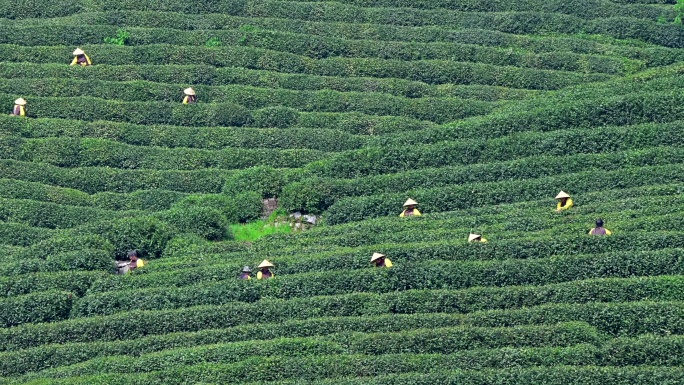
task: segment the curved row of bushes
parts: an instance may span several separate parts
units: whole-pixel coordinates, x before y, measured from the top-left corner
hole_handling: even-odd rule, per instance
[[[299,248],[312,254],[317,253],[312,248],[332,248],[331,252],[323,253],[329,255],[349,254],[347,250],[332,252],[337,247],[358,247],[358,255],[363,251],[371,254],[379,249],[389,248],[387,251],[411,244],[419,246],[448,239],[456,239],[450,243],[456,243],[460,238],[464,243],[469,233],[485,233],[488,240],[503,243],[522,237],[528,239],[576,235],[584,235],[593,227],[598,216],[605,220],[612,231],[622,234],[646,231],[670,231],[681,228],[684,221],[680,216],[684,210],[684,205],[678,201],[679,206],[670,209],[671,198],[659,200],[667,208],[656,212],[649,210],[627,209],[620,211],[614,211],[609,207],[603,207],[599,210],[589,209],[576,212],[571,219],[558,217],[547,208],[532,216],[512,216],[505,213],[489,216],[485,219],[463,215],[463,220],[440,222],[444,227],[440,230],[424,229],[419,225],[414,228],[407,228],[402,231],[386,230],[377,234],[366,234],[362,231],[319,239],[311,238],[304,240],[297,239],[290,242],[278,239],[267,247],[261,248],[264,257],[279,258],[296,254],[295,250]]]
[[[14,137],[0,138],[0,158],[39,163],[45,163],[63,167],[106,167],[135,169],[178,170],[189,170],[210,168],[229,169],[237,169],[263,165],[275,167],[300,167],[317,160],[324,159],[327,155],[322,151],[297,149],[289,150],[225,148],[220,150],[211,150],[187,148],[167,148],[129,145],[105,139],[60,137],[50,138],[27,139]]]
[[[495,383],[504,385],[527,384],[539,382],[550,385],[603,385],[610,383],[631,384],[637,377],[643,385],[658,385],[666,383],[677,383],[684,375],[684,371],[679,367],[612,367],[586,366],[524,367],[520,368],[463,370],[448,370],[453,363],[448,362],[444,364],[444,370],[430,371],[432,356],[425,357],[425,361],[417,361],[410,356],[403,359],[391,356],[380,361],[373,357],[362,358],[354,357],[344,361],[346,366],[338,368],[332,363],[325,364],[326,359],[302,361],[285,361],[289,366],[310,365],[311,371],[300,370],[292,375],[306,378],[291,379],[283,374],[275,375],[271,368],[282,370],[283,358],[266,360],[258,373],[271,373],[260,376],[267,381],[249,382],[256,385],[267,385],[278,379],[278,385],[318,385],[323,381],[327,385],[379,385],[396,384],[429,385],[436,383],[447,385],[478,385]],[[178,368],[173,370],[137,375],[106,374],[98,376],[76,377],[60,380],[37,381],[36,384],[128,384],[132,383],[147,384],[180,384],[200,377],[209,381],[226,382],[238,375],[248,372],[260,363],[254,359],[239,366],[227,364],[207,364]],[[407,373],[391,369],[395,360],[408,370],[416,371]],[[440,361],[445,360],[449,357],[440,357]]]
[[[14,119],[0,115],[0,130],[10,136],[19,136],[27,138],[64,137],[85,137],[115,140],[126,144],[147,146],[200,148],[214,150],[230,147],[237,148],[300,149],[322,150],[331,152],[355,149],[363,146],[367,141],[365,137],[327,128],[292,128],[285,130],[274,128],[269,129],[214,127],[195,127],[152,125],[140,125],[116,122],[100,121],[91,122],[76,120],[39,118],[40,119]]]
[[[358,293],[343,296],[306,298],[287,301],[277,300],[262,300],[259,307],[246,306],[242,303],[218,306],[201,306],[176,310],[154,311],[135,311],[104,317],[81,318],[46,324],[27,324],[12,328],[0,329],[0,348],[4,351],[33,347],[47,344],[122,340],[128,340],[151,335],[245,325],[236,329],[244,339],[257,335],[267,338],[272,335],[298,336],[308,328],[301,328],[299,332],[290,329],[285,321],[299,320],[317,317],[341,317],[365,315],[360,319],[340,320],[341,324],[334,324],[336,332],[348,322],[367,322],[368,316],[389,313],[392,305],[383,294]],[[684,329],[684,307],[681,302],[630,302],[620,303],[554,304],[518,309],[494,310],[457,315],[463,325],[490,327],[523,325],[528,324],[553,325],[559,322],[584,321],[604,332],[614,336],[634,336],[656,330],[666,330],[673,334],[681,334]],[[308,333],[319,333],[329,327],[320,328],[321,322],[307,320],[306,325],[315,324],[319,331],[309,329]],[[279,328],[262,322],[279,323]]]
[[[544,202],[553,203],[551,196],[544,199],[497,206],[495,211],[490,207],[477,207],[451,212],[429,213],[425,216],[399,221],[394,217],[373,218],[366,221],[334,226],[320,227],[296,235],[284,234],[272,235],[267,242],[258,242],[254,244],[255,250],[262,253],[292,245],[305,245],[309,242],[315,241],[325,245],[325,239],[331,239],[335,242],[335,237],[366,235],[371,237],[370,233],[384,234],[398,232],[440,230],[446,228],[467,226],[472,218],[477,216],[477,225],[489,225],[505,224],[508,230],[527,230],[522,221],[526,219],[533,223],[539,220],[544,220],[543,226],[548,226],[547,221],[551,217]],[[657,184],[624,189],[605,190],[583,193],[581,197],[574,196],[578,203],[575,209],[583,214],[594,212],[620,212],[634,210],[644,210],[650,215],[679,211],[660,211],[669,208],[665,201],[681,194],[680,184]],[[350,238],[349,245],[358,246]],[[506,216],[508,220],[501,222],[501,216]]]
[[[131,310],[157,310],[181,308],[195,305],[224,305],[235,301],[253,302],[263,298],[306,298],[318,295],[338,295],[356,292],[368,292],[379,293],[415,289],[459,289],[482,286],[542,285],[551,283],[568,282],[593,278],[622,277],[673,274],[681,274],[682,253],[681,252],[624,253],[545,258],[529,260],[453,262],[438,261],[428,262],[402,262],[389,271],[361,270],[343,270],[283,275],[275,282],[267,286],[248,285],[233,278],[239,269],[233,269],[233,274],[224,276],[227,280],[211,284],[206,283],[180,288],[166,287],[164,281],[157,281],[158,288],[145,288],[145,301],[125,296],[125,290],[85,296],[75,303],[72,317],[90,317],[98,315],[108,315]],[[654,294],[659,290],[648,291],[647,295],[637,295],[635,291],[629,291],[621,297],[620,284],[616,282],[611,290],[614,300],[672,299],[669,291]],[[482,304],[483,308],[509,308],[504,301],[490,307]],[[255,311],[260,304],[242,305]],[[574,294],[583,296],[588,294],[581,289]],[[543,298],[548,303],[556,302],[550,298]],[[673,282],[657,288],[662,290]],[[537,293],[530,296],[532,304]],[[610,296],[602,299],[610,301]]]
[[[166,65],[162,67],[155,65],[108,65],[91,67],[86,71],[61,64],[15,63],[4,62],[0,64],[0,73],[3,78],[66,78],[109,81],[147,81],[166,84],[184,84],[223,86],[235,84],[264,88],[283,88],[292,90],[317,91],[328,89],[344,92],[381,92],[410,98],[427,97],[451,97],[489,101],[512,98],[520,99],[528,96],[538,91],[483,85],[434,85],[414,80],[391,78],[356,77],[352,78],[294,73],[284,73],[266,70],[226,67],[219,68],[203,65]],[[176,91],[173,96],[178,97]]]
[[[464,3],[452,0],[439,0],[435,1],[429,0],[416,1],[396,0],[374,0],[370,1],[360,0],[343,0],[339,3],[342,3],[365,7],[391,8],[395,7],[423,9],[427,10],[434,9],[468,12],[516,12],[535,11],[570,14],[585,18],[605,18],[613,16],[635,16],[645,18],[655,18],[666,13],[664,9],[646,4],[623,5],[617,8],[612,1],[594,0],[574,0],[568,1],[556,0],[552,1],[530,0],[517,2],[495,1],[486,4],[474,3]],[[307,0],[316,3],[321,0]]]
[[[377,93],[364,92],[343,93],[328,90],[318,91],[298,91],[240,86],[200,87],[194,89],[203,100],[211,104],[230,104],[219,106],[224,109],[239,104],[250,109],[263,109],[249,113],[250,117],[244,122],[236,120],[235,125],[252,125],[256,127],[288,127],[298,124],[300,111],[337,112],[357,112],[372,115],[384,115],[403,116],[440,123],[451,121],[474,115],[484,115],[496,106],[486,102],[448,98],[428,98],[412,99]],[[30,100],[38,100],[42,97],[62,97],[66,88],[71,95],[96,97],[113,101],[136,102],[146,104],[150,101],[181,102],[183,86],[138,81],[130,82],[119,82],[54,78],[29,79],[25,78],[0,79],[0,92],[23,96]],[[203,109],[194,113],[207,114],[209,110]],[[107,115],[103,114],[102,119],[106,121]],[[86,116],[81,120],[92,120]]]
[[[682,102],[683,97],[672,91],[662,91],[650,92],[645,90],[641,92],[632,92],[625,94],[603,96],[586,94],[580,95],[570,93],[569,97],[580,98],[572,101],[564,101],[552,100],[548,102],[540,102],[534,107],[522,103],[488,116],[471,118],[452,125],[446,125],[424,130],[418,133],[407,133],[395,135],[391,138],[380,137],[376,140],[378,145],[393,146],[421,143],[436,143],[441,141],[471,138],[497,138],[517,133],[528,132],[541,132],[582,128],[631,125],[646,123],[673,123],[670,127],[678,125],[683,116],[683,109],[677,104]],[[684,76],[677,79],[684,80]]]
[[[470,146],[423,146],[405,152],[395,151],[359,151],[339,162],[321,162],[310,167],[314,175],[333,175],[344,177],[353,172],[371,175],[352,179],[340,179],[300,176],[301,179],[279,185],[276,195],[281,198],[281,205],[288,211],[304,210],[308,212],[322,212],[343,197],[365,196],[416,190],[428,186],[433,189],[458,185],[470,185],[480,183],[495,183],[515,179],[533,179],[580,172],[611,172],[620,168],[657,167],[680,163],[684,153],[676,148],[651,148],[643,150],[602,153],[599,147],[606,142],[589,142],[596,145],[597,149],[587,146],[578,150],[568,146],[568,156],[534,156],[511,161],[499,161],[507,158],[505,154],[499,154],[493,148],[493,158],[478,164],[476,159],[490,157],[484,145],[479,155],[477,149],[471,149],[471,159],[462,159],[470,155],[459,152],[450,152],[449,147],[454,148]],[[525,147],[521,142],[520,151],[557,153],[554,148],[535,146]],[[426,168],[422,167],[439,167],[439,162],[432,163],[435,159],[444,161],[444,168]],[[562,148],[566,142],[560,141],[550,144]],[[446,156],[454,154],[456,159],[447,160],[438,155]],[[358,167],[354,169],[350,166],[355,163],[349,158],[356,158]],[[515,148],[504,146],[499,148],[513,152]],[[458,164],[467,163],[467,166],[448,166],[453,163]],[[394,167],[406,168],[410,171],[397,171]],[[363,152],[370,155],[362,162]],[[581,151],[593,153],[571,155]],[[623,145],[630,147],[629,141],[623,141]],[[396,173],[379,175],[387,171]],[[616,135],[616,141],[620,142],[620,137]],[[327,168],[325,173],[317,171]],[[570,135],[560,135],[564,139]]]
[[[135,29],[141,27],[186,30],[185,36],[193,36],[192,45],[201,45],[213,37],[223,36],[219,30],[232,29],[241,29],[244,38],[254,35],[259,29],[316,36],[354,40],[377,40],[391,42],[417,42],[421,43],[442,42],[497,47],[518,47],[537,53],[570,52],[593,55],[617,55],[644,62],[649,66],[668,65],[680,61],[683,54],[676,49],[654,46],[625,45],[607,39],[599,40],[589,39],[584,36],[529,36],[498,31],[510,31],[511,27],[555,29],[572,25],[571,31],[577,32],[578,19],[567,20],[569,24],[562,26],[556,25],[553,18],[549,19],[547,14],[534,18],[529,11],[522,15],[503,13],[497,15],[503,23],[487,23],[482,20],[483,14],[470,14],[467,21],[455,29],[438,26],[409,26],[397,24],[364,23],[364,28],[357,28],[355,23],[344,23],[311,21],[302,19],[261,17],[247,17],[216,13],[200,15],[165,11],[117,11],[92,12],[64,18],[62,21],[92,26],[113,25]],[[144,30],[139,30],[129,38],[132,44],[154,44],[164,31],[151,35]],[[79,44],[83,42],[98,43],[102,40],[94,41],[90,35],[83,35],[81,29],[73,27],[63,39],[69,39],[71,35],[80,35]],[[32,20],[12,21],[5,23],[13,29],[8,31],[9,35],[19,27],[41,26]],[[527,25],[515,25],[521,17],[527,17]],[[41,36],[48,42],[53,36]],[[240,39],[238,43],[245,44],[248,39]],[[591,23],[587,28],[591,28],[597,23]],[[505,21],[514,22],[508,26]]]
[[[68,292],[53,290],[4,299],[0,299],[0,327],[10,327],[28,323],[47,322],[53,322],[63,320],[69,317],[74,294]]]
[[[296,54],[319,59],[329,57],[376,58],[405,60],[448,60],[553,70],[559,70],[614,74],[624,74],[644,67],[643,62],[631,59],[594,55],[582,55],[570,52],[545,53],[537,54],[532,52],[516,51],[486,46],[453,42],[448,43],[434,42],[426,43],[368,40],[349,40],[336,37],[323,37],[277,31],[255,29],[248,32],[241,30],[219,30],[187,31],[168,28],[146,28],[135,27],[127,29],[130,34],[128,45],[136,46],[154,44],[169,44],[177,46],[201,46],[210,38],[220,39],[222,45],[240,45]],[[105,37],[117,34],[115,26],[89,25],[87,35],[78,27],[74,27],[71,21],[65,21],[63,25],[52,24],[48,27],[39,25],[14,28],[4,38],[0,38],[0,44],[11,44],[19,42],[26,46],[38,46],[70,44],[79,45],[100,43]],[[63,36],[69,36],[68,41],[64,41]]]
[[[466,356],[473,356],[473,349],[494,349],[506,347],[524,348],[561,347],[582,344],[593,345],[600,342],[600,338],[594,329],[585,324],[576,323],[553,326],[536,326],[509,328],[446,328],[430,330],[417,330],[404,334],[388,333],[365,335],[351,334],[332,335],[326,338],[341,343],[337,349],[326,346],[322,347],[311,340],[307,346],[296,340],[291,340],[292,348],[302,345],[303,350],[293,355],[289,354],[280,355],[276,349],[265,348],[255,342],[244,347],[253,351],[251,357],[236,351],[234,344],[181,350],[143,355],[137,361],[141,364],[122,365],[121,361],[127,360],[125,356],[116,356],[106,357],[67,367],[47,370],[35,375],[43,378],[59,378],[92,375],[102,373],[141,373],[167,370],[204,363],[236,364],[242,368],[244,360],[253,362],[259,359],[297,360],[310,361],[316,356],[323,357],[329,362],[333,354],[342,359],[341,365],[355,355],[374,355],[381,360],[383,355],[412,353],[417,361],[430,359],[427,355],[444,354],[444,359],[458,366],[471,367],[464,362],[456,364]],[[458,360],[448,359],[449,355],[463,350]],[[472,366],[486,366],[487,359]],[[379,340],[383,337],[387,339],[383,345]],[[30,379],[33,375],[27,375],[22,380]],[[332,351],[327,355],[320,350]],[[439,359],[434,364],[439,367]],[[340,351],[349,351],[341,355]],[[274,360],[267,365],[274,365]]]
[[[463,184],[456,186],[422,190],[414,190],[410,192],[411,197],[421,203],[421,207],[427,212],[450,211],[488,205],[535,200],[555,194],[561,189],[571,191],[575,195],[607,189],[627,188],[647,185],[682,182],[679,173],[683,171],[678,165],[627,168],[617,171],[590,171],[572,174],[565,174],[522,181]],[[337,224],[388,215],[396,215],[398,205],[406,199],[407,193],[341,198],[324,213],[329,224]]]
[[[158,360],[171,356],[176,363],[180,358],[176,355],[191,351],[197,354],[223,351],[235,360],[254,354],[266,356],[282,353],[285,348],[290,355],[301,355],[342,353],[343,349],[339,344],[305,337],[315,335],[320,336],[336,332],[335,328],[344,325],[345,331],[388,332],[399,327],[403,330],[416,329],[428,324],[438,327],[447,327],[460,324],[458,316],[443,314],[402,315],[365,317],[346,317],[284,322],[280,328],[267,324],[260,330],[247,326],[143,337],[135,340],[85,343],[69,343],[61,345],[49,345],[9,352],[0,353],[0,372],[4,376],[13,376],[45,369],[62,367],[91,359],[90,365],[96,362],[109,362],[105,359],[93,361],[97,357],[124,355],[137,357],[143,355]],[[643,336],[638,338],[621,338],[605,341],[601,350],[584,347],[581,356],[586,358],[589,351],[593,350],[602,365],[676,365],[682,355],[674,353],[681,351],[683,342],[680,336],[659,337],[653,336]],[[289,330],[292,334],[288,339],[240,342],[254,335],[265,336],[258,331],[267,332],[269,339],[281,337],[279,329]],[[462,351],[463,356],[475,358],[481,351]],[[545,357],[554,351],[543,349]],[[154,354],[149,353],[168,349],[174,349]],[[198,346],[219,343],[223,345]],[[520,349],[523,355],[527,349]],[[651,354],[640,354],[647,351]]]
[[[53,290],[57,290],[71,292],[78,296],[82,296],[96,280],[109,274],[99,271],[61,271],[63,272],[39,273],[26,274],[18,276],[0,277],[0,294],[3,297],[10,297],[38,292]]]
[[[7,178],[77,189],[90,194],[105,192],[133,193],[139,190],[157,189],[188,193],[220,193],[228,177],[234,173],[230,170],[212,169],[186,170],[119,169],[104,167],[90,167],[64,168],[42,163],[27,162],[4,159],[0,161],[0,176]]]
[[[589,255],[600,255],[604,258],[619,258],[622,253],[627,253],[626,259],[633,255],[651,251],[658,256],[661,249],[663,254],[675,259],[678,252],[664,249],[680,244],[684,238],[684,234],[673,232],[663,232],[658,234],[642,233],[618,234],[606,239],[596,239],[585,236],[561,236],[551,240],[544,238],[511,239],[491,245],[467,245],[465,240],[435,242],[419,244],[388,244],[371,246],[312,254],[307,258],[279,255],[274,250],[262,252],[256,251],[256,255],[236,260],[224,261],[215,261],[178,271],[156,271],[152,265],[149,274],[142,275],[130,280],[122,280],[115,277],[105,277],[92,285],[90,293],[129,289],[135,289],[158,286],[183,286],[234,278],[246,261],[255,260],[265,255],[276,260],[278,274],[290,274],[312,272],[321,272],[344,269],[362,269],[370,267],[369,254],[380,247],[391,259],[403,263],[417,262],[422,263],[433,260],[450,261],[499,261],[499,263],[512,263],[516,260],[549,258],[562,256],[568,259],[571,255],[581,259]],[[329,250],[332,246],[323,246]]]
[[[217,67],[243,67],[253,69],[276,70],[280,72],[301,73],[317,75],[355,77],[401,78],[420,81],[431,84],[455,83],[462,84],[478,84],[544,90],[557,89],[590,81],[609,80],[611,76],[603,74],[582,74],[565,71],[542,70],[476,63],[439,60],[427,60],[409,61],[363,58],[332,58],[316,60],[299,55],[256,48],[235,46],[218,48],[156,44],[144,46],[82,46],[93,60],[102,65],[125,65],[131,63],[166,65],[170,64],[187,65],[207,65]],[[46,46],[36,47],[23,47],[12,45],[0,45],[0,53],[8,62],[65,63],[69,60],[69,52],[66,48]],[[91,68],[75,68],[84,72]],[[178,79],[167,83],[179,83]]]
[[[643,154],[650,152],[667,154],[676,158],[676,150],[669,148],[652,148],[660,146],[679,146],[684,140],[682,133],[683,121],[677,121],[670,123],[656,123],[622,127],[603,127],[600,131],[595,128],[577,127],[547,132],[529,131],[493,138],[486,138],[477,139],[441,141],[431,144],[417,142],[387,146],[374,146],[332,155],[325,159],[305,167],[311,174],[320,177],[344,179],[357,178],[368,175],[377,175],[412,170],[418,171],[428,167],[442,168],[447,166],[481,164],[473,167],[478,172],[494,166],[486,163],[505,162],[513,169],[507,173],[517,172],[518,166],[524,169],[524,162],[532,162],[536,159],[520,159],[529,157],[552,156],[568,156],[571,162],[575,159],[579,162],[582,156],[572,156],[578,154],[601,154],[592,157],[605,157],[618,156],[612,153],[622,151],[647,149]],[[481,182],[478,173],[467,179]],[[556,169],[556,173],[569,172],[564,168]],[[580,164],[576,163],[569,169],[574,169]],[[376,179],[392,178],[391,175]],[[589,159],[587,168],[592,167]],[[604,167],[610,167],[609,160]],[[649,160],[643,160],[644,164],[648,164]]]

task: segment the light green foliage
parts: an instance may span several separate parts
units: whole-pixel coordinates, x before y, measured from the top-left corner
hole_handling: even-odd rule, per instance
[[[105,43],[114,45],[121,46],[125,45],[128,41],[130,37],[130,33],[126,30],[122,29],[118,29],[116,33],[116,37],[105,37],[104,40]]]
[[[282,210],[276,210],[271,214],[267,220],[258,220],[245,224],[230,225],[236,241],[240,241],[253,242],[262,237],[273,234],[286,234],[292,232],[292,228],[290,225],[286,212]]]
[[[222,45],[222,43],[220,39],[216,37],[211,37],[210,39],[206,41],[205,46],[208,47],[217,47]]]

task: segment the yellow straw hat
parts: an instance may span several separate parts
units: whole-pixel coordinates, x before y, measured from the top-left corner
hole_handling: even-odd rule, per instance
[[[259,268],[270,267],[274,267],[274,265],[270,262],[268,260],[264,260],[258,267]]]
[[[570,195],[565,192],[561,190],[557,196],[556,195],[555,199],[570,198]]]
[[[410,198],[402,205],[405,207],[407,206],[418,205],[418,203],[412,199]]]
[[[481,235],[472,233],[470,233],[468,238],[468,242],[471,242],[479,238],[481,238]]]
[[[19,99],[16,99],[14,103],[17,105],[22,105],[20,106],[26,105],[27,101],[22,98],[17,98]]]
[[[195,91],[191,88],[186,88],[184,91],[185,94],[191,96],[195,96]]]
[[[380,253],[375,252],[372,256],[370,262],[373,262],[378,259],[385,257],[385,255]]]
[[[85,53],[82,49],[78,48],[77,48],[73,51],[73,55],[76,56],[85,54]]]

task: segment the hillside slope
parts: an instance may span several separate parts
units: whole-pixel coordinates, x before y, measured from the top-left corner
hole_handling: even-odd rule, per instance
[[[0,104],[9,114],[15,98],[26,98],[26,117],[0,117],[0,384],[541,384],[675,384],[684,382],[684,100],[684,33],[675,3],[654,0],[476,1],[457,0],[285,1],[32,0],[0,6]],[[235,238],[230,226],[260,219],[267,198],[277,198],[281,212],[321,215],[312,229],[270,235],[248,242]],[[244,265],[256,266],[265,258],[275,264],[275,279],[242,281],[236,278]],[[137,248],[148,265],[126,275],[115,275],[115,263]],[[92,67],[68,66],[77,45],[93,59]],[[405,199],[417,199],[422,217],[399,218]],[[569,192],[576,206],[559,214],[554,197],[561,190]],[[377,251],[393,261],[392,268],[374,268],[368,260]],[[604,237],[587,235],[599,217],[614,234]],[[197,93],[197,104],[181,104],[187,86]],[[483,234],[488,243],[468,243],[469,233]]]

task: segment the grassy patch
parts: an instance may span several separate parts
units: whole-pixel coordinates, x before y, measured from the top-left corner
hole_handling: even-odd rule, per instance
[[[286,216],[284,212],[276,211],[266,220],[260,220],[244,224],[234,224],[230,226],[235,238],[235,241],[241,241],[252,242],[264,236],[276,233],[288,233],[292,231],[292,228],[286,222]],[[280,222],[280,226],[275,226],[276,222]]]

